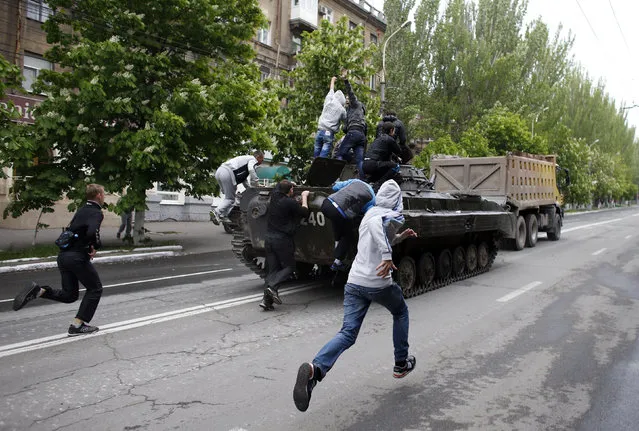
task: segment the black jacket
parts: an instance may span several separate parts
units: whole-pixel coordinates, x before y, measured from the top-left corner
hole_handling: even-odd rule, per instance
[[[368,159],[378,161],[391,161],[392,154],[401,155],[401,149],[394,137],[382,133],[370,146],[365,155],[365,159]]]
[[[385,115],[382,119],[377,125],[376,132],[376,138],[382,134],[382,126],[384,122],[392,122],[395,127],[395,137],[401,148],[401,152],[399,153],[403,163],[407,163],[413,158],[413,154],[409,147],[406,145],[407,141],[407,136],[406,129],[402,121],[393,115]]]
[[[349,105],[347,109],[346,120],[343,127],[344,131],[347,132],[353,130],[359,130],[366,135],[367,131],[367,127],[365,117],[365,107],[356,97],[348,80],[344,79]]]
[[[100,227],[104,217],[100,205],[95,202],[89,201],[78,210],[74,216],[68,228],[79,236],[74,240],[69,249],[64,251],[72,251],[89,252],[90,246],[97,250],[102,247],[100,236]]]
[[[296,200],[279,191],[279,188],[276,186],[272,193],[269,208],[267,233],[272,235],[293,237],[297,227],[299,219],[309,215],[309,210],[296,202]]]

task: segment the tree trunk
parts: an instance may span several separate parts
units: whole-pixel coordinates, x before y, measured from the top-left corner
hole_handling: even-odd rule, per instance
[[[144,244],[146,239],[144,224],[145,214],[145,210],[135,210],[134,222],[133,231],[133,238],[136,245]]]
[[[37,234],[42,226],[40,222],[43,212],[42,208],[41,210],[38,217],[35,228],[32,242],[31,246],[35,247]]]

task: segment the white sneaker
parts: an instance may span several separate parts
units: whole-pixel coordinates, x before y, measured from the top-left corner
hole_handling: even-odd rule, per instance
[[[216,210],[212,210],[211,212],[210,210],[210,221],[214,223],[215,225],[219,225],[221,220]]]

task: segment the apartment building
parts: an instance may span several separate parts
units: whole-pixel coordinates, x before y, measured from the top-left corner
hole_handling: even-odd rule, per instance
[[[254,41],[256,59],[262,72],[262,77],[277,76],[284,70],[290,70],[295,64],[295,55],[301,48],[301,32],[317,30],[320,20],[324,19],[334,23],[343,16],[347,16],[352,27],[363,25],[365,43],[377,43],[382,40],[386,27],[384,14],[363,0],[259,0],[259,4],[267,18],[268,25],[257,32]],[[23,86],[27,94],[9,94],[2,103],[11,100],[21,114],[21,122],[34,123],[32,109],[45,97],[31,92],[31,87],[41,70],[55,68],[53,64],[44,59],[44,54],[49,48],[42,25],[52,13],[45,0],[0,0],[0,53],[9,61],[21,67],[24,77]],[[187,196],[183,192],[163,191],[160,183],[147,192],[147,220],[173,219],[178,220],[208,220],[210,205],[218,198],[210,197],[200,200]],[[69,219],[66,199],[56,204],[54,213],[44,215],[41,221],[53,227],[64,227]],[[40,213],[33,211],[17,219],[0,219],[0,228],[34,228]],[[0,178],[0,214],[7,205],[14,174],[11,169],[4,168],[6,179]],[[120,219],[110,213],[105,222],[109,224],[116,224]],[[371,88],[376,89],[376,79],[371,77]],[[118,196],[110,196],[109,201],[116,201]]]
[[[361,24],[364,28],[364,40],[366,44],[372,43],[376,44],[383,39],[386,28],[386,21],[383,12],[376,9],[364,0],[259,0],[260,5],[268,21],[267,26],[258,31],[254,43],[258,61],[263,77],[272,76],[278,76],[280,72],[290,70],[295,64],[295,55],[302,48],[301,35],[303,31],[312,31],[317,29],[321,20],[327,20],[333,24],[344,16],[348,17],[349,25],[353,28]],[[377,84],[372,80],[371,84],[374,90]]]

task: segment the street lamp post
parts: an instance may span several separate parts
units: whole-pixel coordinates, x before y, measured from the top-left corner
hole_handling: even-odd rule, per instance
[[[382,57],[382,70],[380,88],[381,97],[380,112],[380,116],[384,114],[385,96],[385,89],[386,85],[385,72],[385,53],[387,45],[390,39],[401,30],[411,24],[411,20],[407,20],[394,32],[385,40],[383,48]]]
[[[534,137],[534,126],[536,122],[537,122],[540,115],[544,112],[549,109],[548,107],[544,107],[542,110],[537,113],[531,125],[531,135],[533,139]]]

